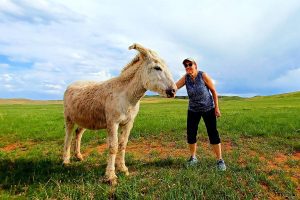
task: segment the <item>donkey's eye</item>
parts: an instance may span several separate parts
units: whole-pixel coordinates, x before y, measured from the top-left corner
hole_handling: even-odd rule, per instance
[[[162,69],[158,66],[154,67],[155,70],[162,71]]]

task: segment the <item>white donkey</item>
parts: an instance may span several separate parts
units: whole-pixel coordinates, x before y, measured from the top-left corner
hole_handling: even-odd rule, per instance
[[[134,44],[128,49],[135,49],[139,52],[133,60],[123,68],[120,76],[111,79],[104,82],[79,82],[71,84],[64,93],[64,114],[66,131],[63,158],[63,163],[66,164],[70,163],[70,149],[72,137],[72,131],[76,123],[78,127],[76,130],[75,156],[80,160],[84,160],[80,151],[80,145],[83,132],[87,129],[97,130],[100,129],[107,129],[108,137],[109,156],[105,175],[108,181],[113,184],[117,184],[117,177],[115,173],[115,163],[118,170],[122,171],[127,175],[129,175],[128,169],[125,164],[125,152],[130,132],[133,126],[134,120],[139,110],[139,104],[140,100],[144,95],[147,89],[156,92],[165,97],[174,97],[177,88],[165,63],[155,52],[138,44]],[[120,127],[120,133],[118,138],[118,130]]]

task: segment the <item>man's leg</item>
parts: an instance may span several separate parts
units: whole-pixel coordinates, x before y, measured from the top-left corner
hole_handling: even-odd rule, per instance
[[[201,118],[201,114],[199,113],[193,112],[188,110],[187,123],[187,143],[188,141],[191,156],[194,157],[196,156],[197,145],[197,141],[196,136],[197,138],[198,125]]]
[[[210,143],[212,146],[213,151],[215,154],[218,160],[222,159],[221,143],[219,135],[217,128],[216,116],[215,115],[214,109],[204,113],[203,115],[203,119],[205,123],[207,131],[209,137]]]

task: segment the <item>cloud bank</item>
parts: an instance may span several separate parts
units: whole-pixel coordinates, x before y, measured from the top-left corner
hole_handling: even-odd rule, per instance
[[[56,0],[48,1],[30,1],[0,0],[0,98],[13,98],[18,97],[38,99],[62,99],[63,93],[68,84],[77,80],[97,80],[102,81],[118,75],[123,67],[133,58],[136,52],[127,50],[128,46],[135,42],[140,43],[156,51],[167,62],[176,81],[185,73],[180,61],[187,57],[193,57],[197,60],[199,69],[208,73],[215,81],[217,89],[220,94],[233,94],[243,96],[266,95],[300,90],[300,83],[298,78],[300,74],[300,25],[300,1],[252,1],[248,2],[232,1],[197,1],[193,0],[183,1],[135,1],[125,2],[116,0],[94,1],[60,1]],[[177,95],[186,95],[185,89],[181,89]]]

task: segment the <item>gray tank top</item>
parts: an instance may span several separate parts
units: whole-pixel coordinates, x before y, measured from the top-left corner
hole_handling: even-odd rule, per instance
[[[192,80],[191,76],[187,74],[185,79],[185,83],[189,99],[189,105],[188,109],[191,111],[196,112],[206,112],[214,108],[214,102],[211,94],[202,77],[203,72],[198,70],[198,74],[194,81]]]

